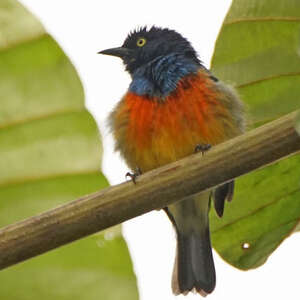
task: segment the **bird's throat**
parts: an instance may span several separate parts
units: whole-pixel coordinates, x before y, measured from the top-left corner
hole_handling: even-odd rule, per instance
[[[135,71],[132,77],[132,81],[129,88],[129,91],[141,96],[146,96],[151,98],[162,99],[168,96],[171,92],[175,90],[180,79],[181,79],[185,76],[192,74],[196,74],[198,70],[200,65],[194,61],[182,55],[178,54],[170,54],[170,55],[159,57],[142,66]]]

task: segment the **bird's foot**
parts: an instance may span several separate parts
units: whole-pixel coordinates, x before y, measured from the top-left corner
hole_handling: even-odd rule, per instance
[[[197,144],[194,150],[195,153],[201,152],[202,154],[203,156],[204,154],[204,153],[208,151],[212,146],[209,144]]]
[[[128,176],[129,177],[130,177],[133,183],[136,184],[136,179],[139,175],[143,174],[142,173],[140,168],[136,168],[136,171],[133,173],[127,172],[125,175],[126,180]]]

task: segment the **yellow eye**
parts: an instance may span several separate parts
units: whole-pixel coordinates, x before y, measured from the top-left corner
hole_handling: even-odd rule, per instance
[[[143,47],[146,43],[146,39],[144,38],[140,38],[136,41],[138,42],[136,43],[138,47]]]

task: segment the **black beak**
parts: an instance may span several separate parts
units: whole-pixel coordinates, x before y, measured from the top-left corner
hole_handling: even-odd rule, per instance
[[[123,58],[130,55],[132,51],[133,50],[123,47],[119,47],[115,48],[112,48],[108,49],[98,52],[98,54],[102,54],[107,55],[114,56],[118,57]]]

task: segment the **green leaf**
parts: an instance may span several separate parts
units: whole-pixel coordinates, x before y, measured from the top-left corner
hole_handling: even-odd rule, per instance
[[[262,123],[299,108],[300,80],[300,2],[296,0],[234,0],[222,28],[215,47],[215,51],[212,62],[212,71],[218,77],[234,85],[248,105],[251,119],[254,123]]]
[[[100,135],[96,123],[84,105],[84,95],[82,85],[74,67],[54,40],[45,31],[42,25],[22,6],[16,0],[1,0],[0,7],[1,33],[0,38],[0,91],[1,95],[0,130],[0,226],[4,226],[28,217],[108,186],[108,182],[100,170],[102,154]],[[0,299],[65,299],[138,299],[136,280],[126,244],[121,235],[120,226],[108,232],[94,235],[0,272],[1,287],[0,292]]]
[[[234,0],[218,37],[212,62],[212,72],[222,80],[235,86],[247,106],[250,123],[254,126],[258,126],[268,121],[275,119],[300,107],[300,2],[296,0]],[[221,220],[212,212],[212,238],[213,244],[218,253],[228,262],[238,268],[246,270],[260,266],[285,238],[295,231],[300,222],[300,156],[296,155],[265,168],[251,173],[237,180],[234,199],[232,203],[228,203],[225,210],[225,215]]]

